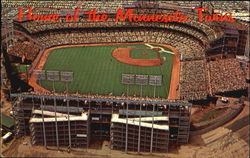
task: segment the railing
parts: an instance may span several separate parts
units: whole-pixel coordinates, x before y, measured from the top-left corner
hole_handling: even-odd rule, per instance
[[[120,99],[113,97],[115,98],[103,98],[98,96],[92,97],[74,97],[68,96],[52,95],[54,96],[48,95],[41,95],[23,94],[15,94],[13,93],[9,95],[12,97],[16,97],[29,98],[33,98],[42,99],[42,98],[46,99],[50,99],[65,100],[63,99],[69,100],[82,101],[86,101],[105,102],[113,102],[120,103],[137,104],[147,104],[156,105],[154,104],[161,105],[179,106],[192,106],[192,104],[190,103],[177,102],[152,100],[138,100],[133,98],[133,100],[127,99]]]

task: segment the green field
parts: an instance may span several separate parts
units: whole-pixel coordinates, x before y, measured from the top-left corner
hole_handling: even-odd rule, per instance
[[[163,75],[163,85],[156,88],[156,96],[167,98],[170,84],[171,75],[173,55],[166,53],[161,53],[161,58],[167,58],[161,66],[144,67],[138,66],[134,66],[118,62],[117,60],[112,57],[112,53],[113,49],[120,47],[141,48],[149,48],[148,46],[140,44],[134,44],[132,45],[125,45],[103,46],[92,46],[76,47],[72,47],[57,49],[53,50],[49,56],[43,69],[45,70],[70,71],[74,72],[74,78],[73,82],[69,84],[69,93],[76,93],[77,91],[82,94],[95,94],[106,95],[112,92],[114,96],[119,96],[126,91],[127,86],[123,85],[121,82],[123,73],[130,74],[138,74],[159,75]],[[141,87],[137,85],[129,85],[129,95],[135,95],[139,96]],[[153,97],[154,86],[144,86],[142,90],[143,90],[143,96]],[[65,85],[61,82],[55,82],[55,86],[56,92],[63,92],[65,89]],[[40,85],[49,90],[52,90],[52,81],[42,81]],[[153,50],[147,54],[156,54],[156,52],[152,52]]]
[[[132,57],[130,58],[139,59],[153,59],[158,58],[157,53],[157,52],[153,50],[148,48],[143,49],[139,48],[141,49],[136,49],[136,48],[132,50],[131,51],[130,56]]]
[[[15,71],[19,73],[25,73],[29,71],[30,65],[20,64],[16,64],[13,66],[14,70]]]

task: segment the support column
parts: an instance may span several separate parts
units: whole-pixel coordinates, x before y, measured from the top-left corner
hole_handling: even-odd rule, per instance
[[[58,128],[57,121],[57,117],[56,112],[57,114],[56,107],[56,99],[54,96],[54,107],[55,117],[55,121],[56,133],[56,137],[57,149],[59,152],[59,146],[58,133]],[[54,82],[53,81],[53,83],[54,83]]]
[[[41,103],[42,117],[42,122],[43,130],[44,144],[45,149],[47,149],[46,135],[45,125],[44,120],[44,111],[43,102],[44,98],[39,98],[41,99]]]

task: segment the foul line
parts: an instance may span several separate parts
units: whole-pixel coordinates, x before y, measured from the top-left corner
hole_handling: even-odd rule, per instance
[[[158,51],[161,53],[162,52],[168,53],[174,55],[174,53],[170,51],[168,51],[161,47],[153,46],[149,44],[144,44],[147,46],[151,48],[158,48],[162,50]]]

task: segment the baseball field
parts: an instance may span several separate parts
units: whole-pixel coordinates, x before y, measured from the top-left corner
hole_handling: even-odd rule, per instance
[[[136,44],[118,44],[114,45],[94,45],[76,46],[57,48],[51,50],[48,55],[42,67],[43,70],[58,71],[68,71],[73,72],[73,81],[68,84],[69,93],[92,94],[107,95],[111,94],[115,96],[120,96],[128,91],[130,96],[140,96],[141,86],[137,85],[129,85],[129,87],[122,84],[122,74],[156,75],[162,75],[162,86],[156,87],[155,91],[156,93],[156,97],[166,98],[169,93],[171,78],[174,54],[171,49],[158,45]],[[129,59],[133,60],[137,60],[141,62],[146,62],[152,60],[156,60],[160,62],[155,65],[139,66],[135,64],[124,63],[118,60],[112,53],[121,48],[130,50],[124,53],[129,54]],[[153,97],[154,93],[154,86],[147,85],[142,87],[142,95],[145,97]],[[55,90],[59,93],[65,91],[65,83],[56,80],[55,85]],[[40,86],[52,92],[52,81],[40,81]]]

